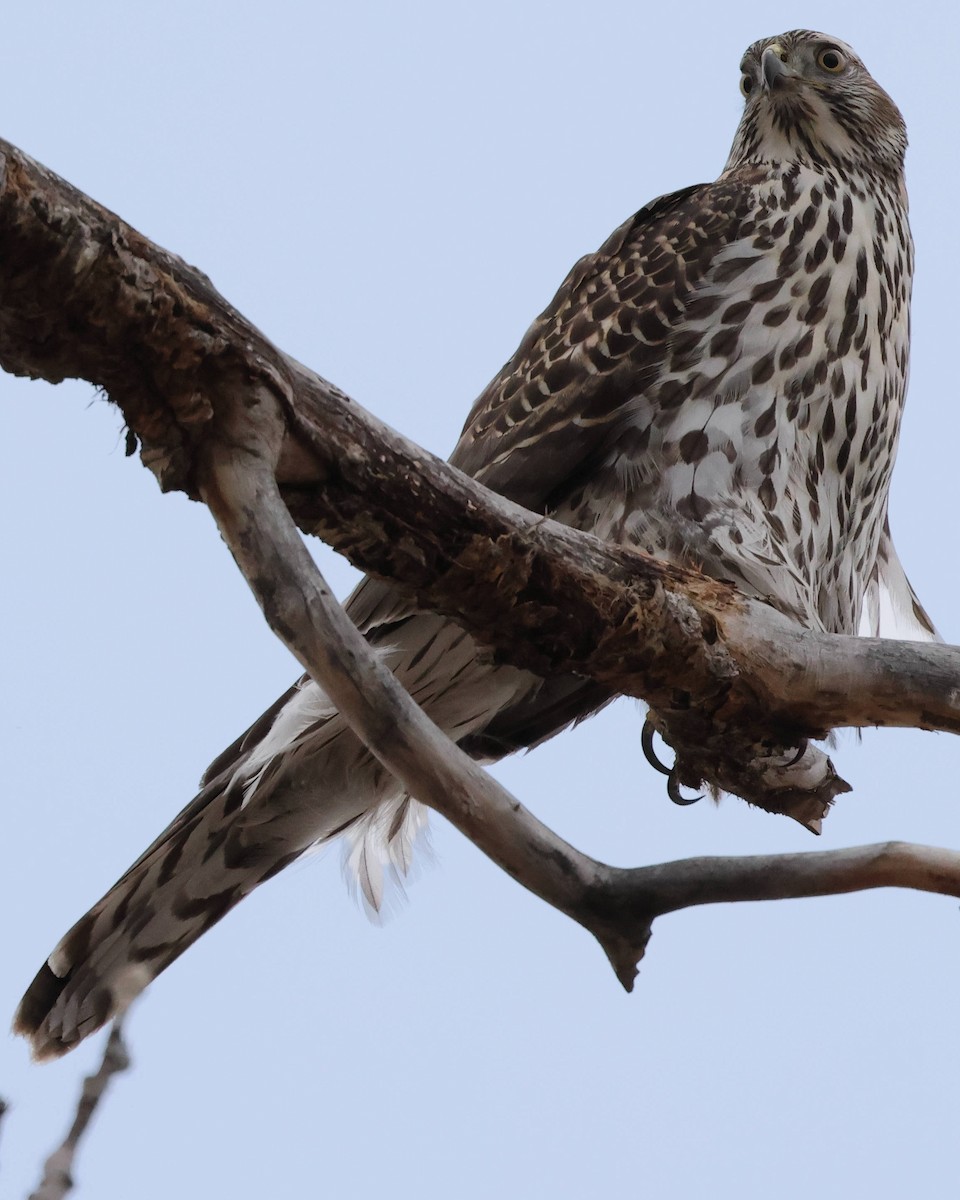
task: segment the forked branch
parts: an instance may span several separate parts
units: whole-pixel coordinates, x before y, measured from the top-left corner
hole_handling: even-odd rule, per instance
[[[442,814],[518,882],[585,927],[599,940],[623,986],[630,991],[656,917],[685,907],[711,903],[827,895],[875,887],[900,886],[960,896],[960,853],[898,843],[812,854],[690,859],[643,868],[619,869],[598,862],[562,840],[437,729],[396,680],[335,600],[298,534],[276,486],[275,464],[284,425],[275,400],[264,390],[254,406],[249,396],[234,408],[228,436],[210,450],[201,475],[201,492],[270,626],[331,699],[356,734],[413,795]]]
[[[702,780],[815,828],[834,795],[845,789],[825,755],[811,746],[797,763],[796,748],[836,726],[882,724],[960,731],[960,651],[951,647],[860,640],[805,632],[767,605],[747,600],[727,586],[536,517],[487,490],[385,427],[334,387],[280,352],[218,294],[206,278],[11,146],[0,142],[0,364],[12,372],[55,381],[78,376],[103,387],[119,407],[162,486],[197,496],[199,461],[222,436],[222,397],[265,388],[279,402],[283,429],[275,469],[284,500],[302,528],[318,534],[360,566],[404,586],[422,603],[460,621],[498,657],[541,674],[576,672],[650,703],[680,758],[684,783]]]
[[[282,354],[216,292],[210,281],[9,145],[0,142],[0,365],[17,373],[49,380],[83,377],[108,391],[163,487],[206,499],[272,627],[332,698],[359,735],[415,796],[444,813],[509,873],[599,936],[623,981],[631,977],[655,916],[683,905],[900,884],[958,893],[954,857],[921,850],[851,851],[804,859],[700,860],[624,872],[593,862],[552,834],[432,726],[372,654],[329,593],[293,525],[318,534],[357,564],[406,588],[422,605],[456,618],[500,658],[542,674],[574,672],[649,702],[680,757],[683,782],[706,781],[815,828],[834,795],[846,788],[823,753],[804,742],[838,725],[884,724],[960,731],[960,649],[863,640],[804,632],[783,615],[714,580],[599,541],[518,508],[393,433],[325,381]]]

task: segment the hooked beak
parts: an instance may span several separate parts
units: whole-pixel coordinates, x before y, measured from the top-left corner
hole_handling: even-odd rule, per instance
[[[781,85],[784,80],[795,77],[795,72],[786,64],[787,52],[780,43],[773,43],[764,50],[761,59],[762,76],[765,88],[769,91]]]

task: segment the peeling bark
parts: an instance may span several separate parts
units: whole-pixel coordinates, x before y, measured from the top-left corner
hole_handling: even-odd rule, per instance
[[[336,388],[276,349],[217,293],[208,279],[6,143],[0,142],[0,360],[8,371],[54,382],[79,376],[103,388],[122,413],[160,487],[207,501],[270,625],[330,695],[359,735],[414,795],[441,811],[518,880],[596,933],[624,984],[629,982],[656,915],[688,904],[814,894],[896,884],[960,894],[957,856],[910,846],[750,860],[695,860],[623,872],[596,863],[557,838],[436,730],[378,661],[331,597],[293,525],[322,537],[358,566],[403,585],[420,604],[456,618],[496,657],[540,673],[578,673],[652,704],[657,725],[677,751],[681,781],[724,789],[816,829],[834,796],[847,789],[825,754],[805,742],[837,726],[881,724],[960,731],[960,649],[815,634],[725,584],[606,543],[518,508],[386,428]]]
[[[902,886],[960,896],[960,854],[898,843],[815,854],[693,859],[631,870],[614,868],[588,857],[552,832],[434,725],[404,690],[337,603],[295,529],[275,482],[275,464],[282,433],[282,417],[268,392],[262,392],[256,405],[234,406],[229,438],[213,447],[201,473],[203,494],[237,563],[272,628],[322,688],[370,751],[402,782],[407,791],[446,817],[515,880],[582,925],[598,939],[623,987],[630,991],[657,916],[698,904],[833,894],[880,886]]]

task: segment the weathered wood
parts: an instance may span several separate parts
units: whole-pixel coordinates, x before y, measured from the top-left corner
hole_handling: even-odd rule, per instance
[[[630,991],[657,916],[689,906],[709,903],[823,895],[883,886],[902,886],[960,896],[960,854],[898,843],[815,854],[690,859],[645,868],[617,869],[594,860],[558,837],[447,737],[423,713],[338,605],[298,534],[276,486],[275,467],[283,434],[283,420],[274,398],[265,390],[241,404],[222,400],[226,437],[210,446],[200,473],[202,494],[270,626],[327,694],[361,740],[412,794],[441,813],[518,882],[582,925],[598,939],[622,985]]]
[[[795,762],[802,741],[840,725],[890,724],[960,731],[960,705],[954,683],[960,674],[960,652],[956,648],[842,638],[802,631],[770,607],[742,597],[730,586],[607,544],[525,511],[488,491],[382,425],[336,388],[282,354],[216,292],[208,279],[6,143],[0,145],[0,362],[7,370],[55,381],[77,375],[98,384],[117,403],[162,486],[198,495],[198,462],[223,435],[225,395],[238,404],[264,387],[278,400],[283,421],[276,468],[284,499],[303,529],[317,533],[359,566],[404,585],[421,603],[458,619],[497,656],[541,673],[574,672],[593,677],[613,690],[647,699],[680,758],[682,779],[695,787],[701,780],[814,826],[834,795],[845,788],[825,756],[811,747]]]

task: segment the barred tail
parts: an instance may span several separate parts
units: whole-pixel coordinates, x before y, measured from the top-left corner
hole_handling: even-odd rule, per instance
[[[221,784],[203,791],[174,824],[64,937],[31,983],[15,1014],[13,1030],[29,1039],[33,1055],[38,1060],[61,1056],[124,1009],[149,983],[247,894],[299,856],[314,838],[292,838],[288,821],[279,820],[273,835],[268,821],[243,821],[241,786]]]
[[[160,973],[244,897],[314,845],[349,830],[348,863],[356,872],[367,907],[378,908],[389,876],[402,876],[409,866],[413,842],[424,823],[423,811],[348,729],[321,689],[307,678],[292,688],[212,765],[202,791],[92,909],[63,938],[30,985],[15,1015],[14,1030],[28,1039],[37,1060],[63,1055],[119,1012]],[[439,617],[423,614],[386,621],[379,647],[412,695],[449,735],[475,757],[489,761],[543,740],[604,704],[610,696],[597,684],[570,676],[544,681],[508,666],[491,664],[478,657],[476,645],[461,628]],[[381,593],[368,581],[358,594],[375,607]]]

